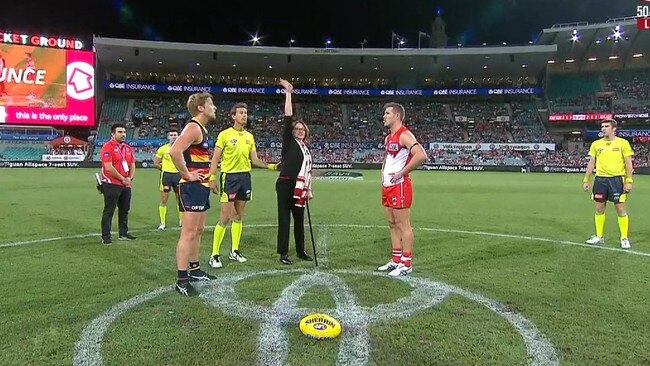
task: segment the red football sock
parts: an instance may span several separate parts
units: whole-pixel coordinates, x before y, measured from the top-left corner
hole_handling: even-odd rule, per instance
[[[412,263],[412,257],[410,252],[404,252],[402,256],[401,257],[401,263],[405,265],[407,267],[411,267]]]
[[[392,261],[395,263],[399,263],[401,259],[402,255],[402,252],[400,248],[393,248],[392,251]]]

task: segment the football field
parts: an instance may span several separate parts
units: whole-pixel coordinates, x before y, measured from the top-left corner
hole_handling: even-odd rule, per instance
[[[99,226],[103,201],[95,188],[92,169],[0,169],[0,364],[5,365],[582,365],[650,365],[650,224],[650,177],[638,176],[628,204],[632,250],[619,250],[617,221],[613,205],[608,206],[604,247],[582,244],[593,232],[593,204],[582,190],[582,175],[469,172],[416,172],[413,176],[415,198],[411,221],[416,233],[412,276],[397,280],[374,272],[390,258],[390,239],[380,199],[379,171],[363,171],[363,181],[316,180],[314,184],[314,198],[310,206],[319,266],[294,258],[294,266],[281,266],[275,253],[276,233],[275,172],[255,170],[253,176],[253,200],[247,205],[240,251],[249,259],[247,263],[229,262],[230,229],[221,248],[225,268],[214,270],[206,266],[212,244],[212,229],[218,218],[218,199],[214,194],[201,249],[201,267],[219,279],[198,287],[201,297],[186,298],[171,290],[176,277],[175,248],[179,233],[177,215],[170,198],[166,231],[158,231],[158,171],[139,168],[134,181],[129,225],[137,240],[126,242],[115,240],[112,246],[100,245]],[[300,317],[320,310],[340,319],[344,332],[334,341],[313,341],[300,334],[298,323]],[[306,248],[312,253],[308,227]],[[117,211],[112,224],[117,230]]]

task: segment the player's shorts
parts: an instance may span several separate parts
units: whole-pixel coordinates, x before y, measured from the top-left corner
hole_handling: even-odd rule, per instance
[[[624,176],[608,177],[602,177],[596,176],[594,182],[592,192],[592,199],[597,202],[604,202],[608,201],[616,203],[626,203],[628,194],[624,191]]]
[[[404,181],[400,183],[390,186],[382,186],[382,203],[384,207],[395,208],[393,209],[409,208],[411,207],[413,196],[412,184],[410,179],[404,179]]]
[[[221,190],[220,202],[232,202],[236,200],[241,201],[248,201],[252,199],[252,185],[250,172],[242,172],[240,173],[221,173],[220,178],[220,184]]]
[[[179,195],[178,193],[179,209],[182,212],[204,212],[210,208],[210,188],[198,182],[194,181],[195,182],[184,182],[179,184]]]
[[[168,192],[172,191],[177,192],[178,190],[180,179],[180,174],[178,173],[165,172],[161,172],[160,181],[160,192]]]

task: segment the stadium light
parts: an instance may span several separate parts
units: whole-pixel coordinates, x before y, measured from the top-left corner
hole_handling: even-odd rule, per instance
[[[548,60],[547,63],[549,64],[553,64],[557,61],[553,60]]]
[[[592,57],[588,58],[588,61],[597,61],[597,58],[595,57]]]
[[[118,62],[123,62],[123,59],[122,58],[118,58]]]
[[[290,49],[295,42],[295,39],[293,38],[292,38],[288,41],[289,47]]]
[[[608,60],[614,60],[618,59],[618,56],[613,55],[615,56],[611,56],[607,57],[610,59]]]
[[[328,48],[332,43],[332,39],[330,38],[326,38],[324,44],[325,44],[325,48]]]
[[[632,57],[635,58],[643,57],[643,54],[641,53],[636,53],[635,55],[634,53]]]
[[[526,64],[522,64],[521,67],[523,68],[527,68],[527,65]]]
[[[256,33],[254,34],[249,34],[250,37],[249,42],[251,42],[251,46],[261,45],[261,39],[264,38],[260,36]]]
[[[566,59],[565,62],[568,63],[572,63],[576,60],[572,59]]]

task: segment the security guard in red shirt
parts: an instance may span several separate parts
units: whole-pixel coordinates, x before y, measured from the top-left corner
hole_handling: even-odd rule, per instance
[[[124,124],[118,123],[112,125],[111,130],[111,139],[104,144],[100,152],[100,159],[102,164],[101,173],[101,186],[104,197],[104,206],[101,223],[102,237],[102,244],[108,245],[112,244],[111,233],[112,219],[116,206],[118,209],[119,235],[118,240],[132,240],[137,238],[128,233],[128,213],[130,208],[131,194],[131,183],[133,179],[135,171],[135,160],[133,149],[127,144],[124,141],[126,137],[126,128]]]

